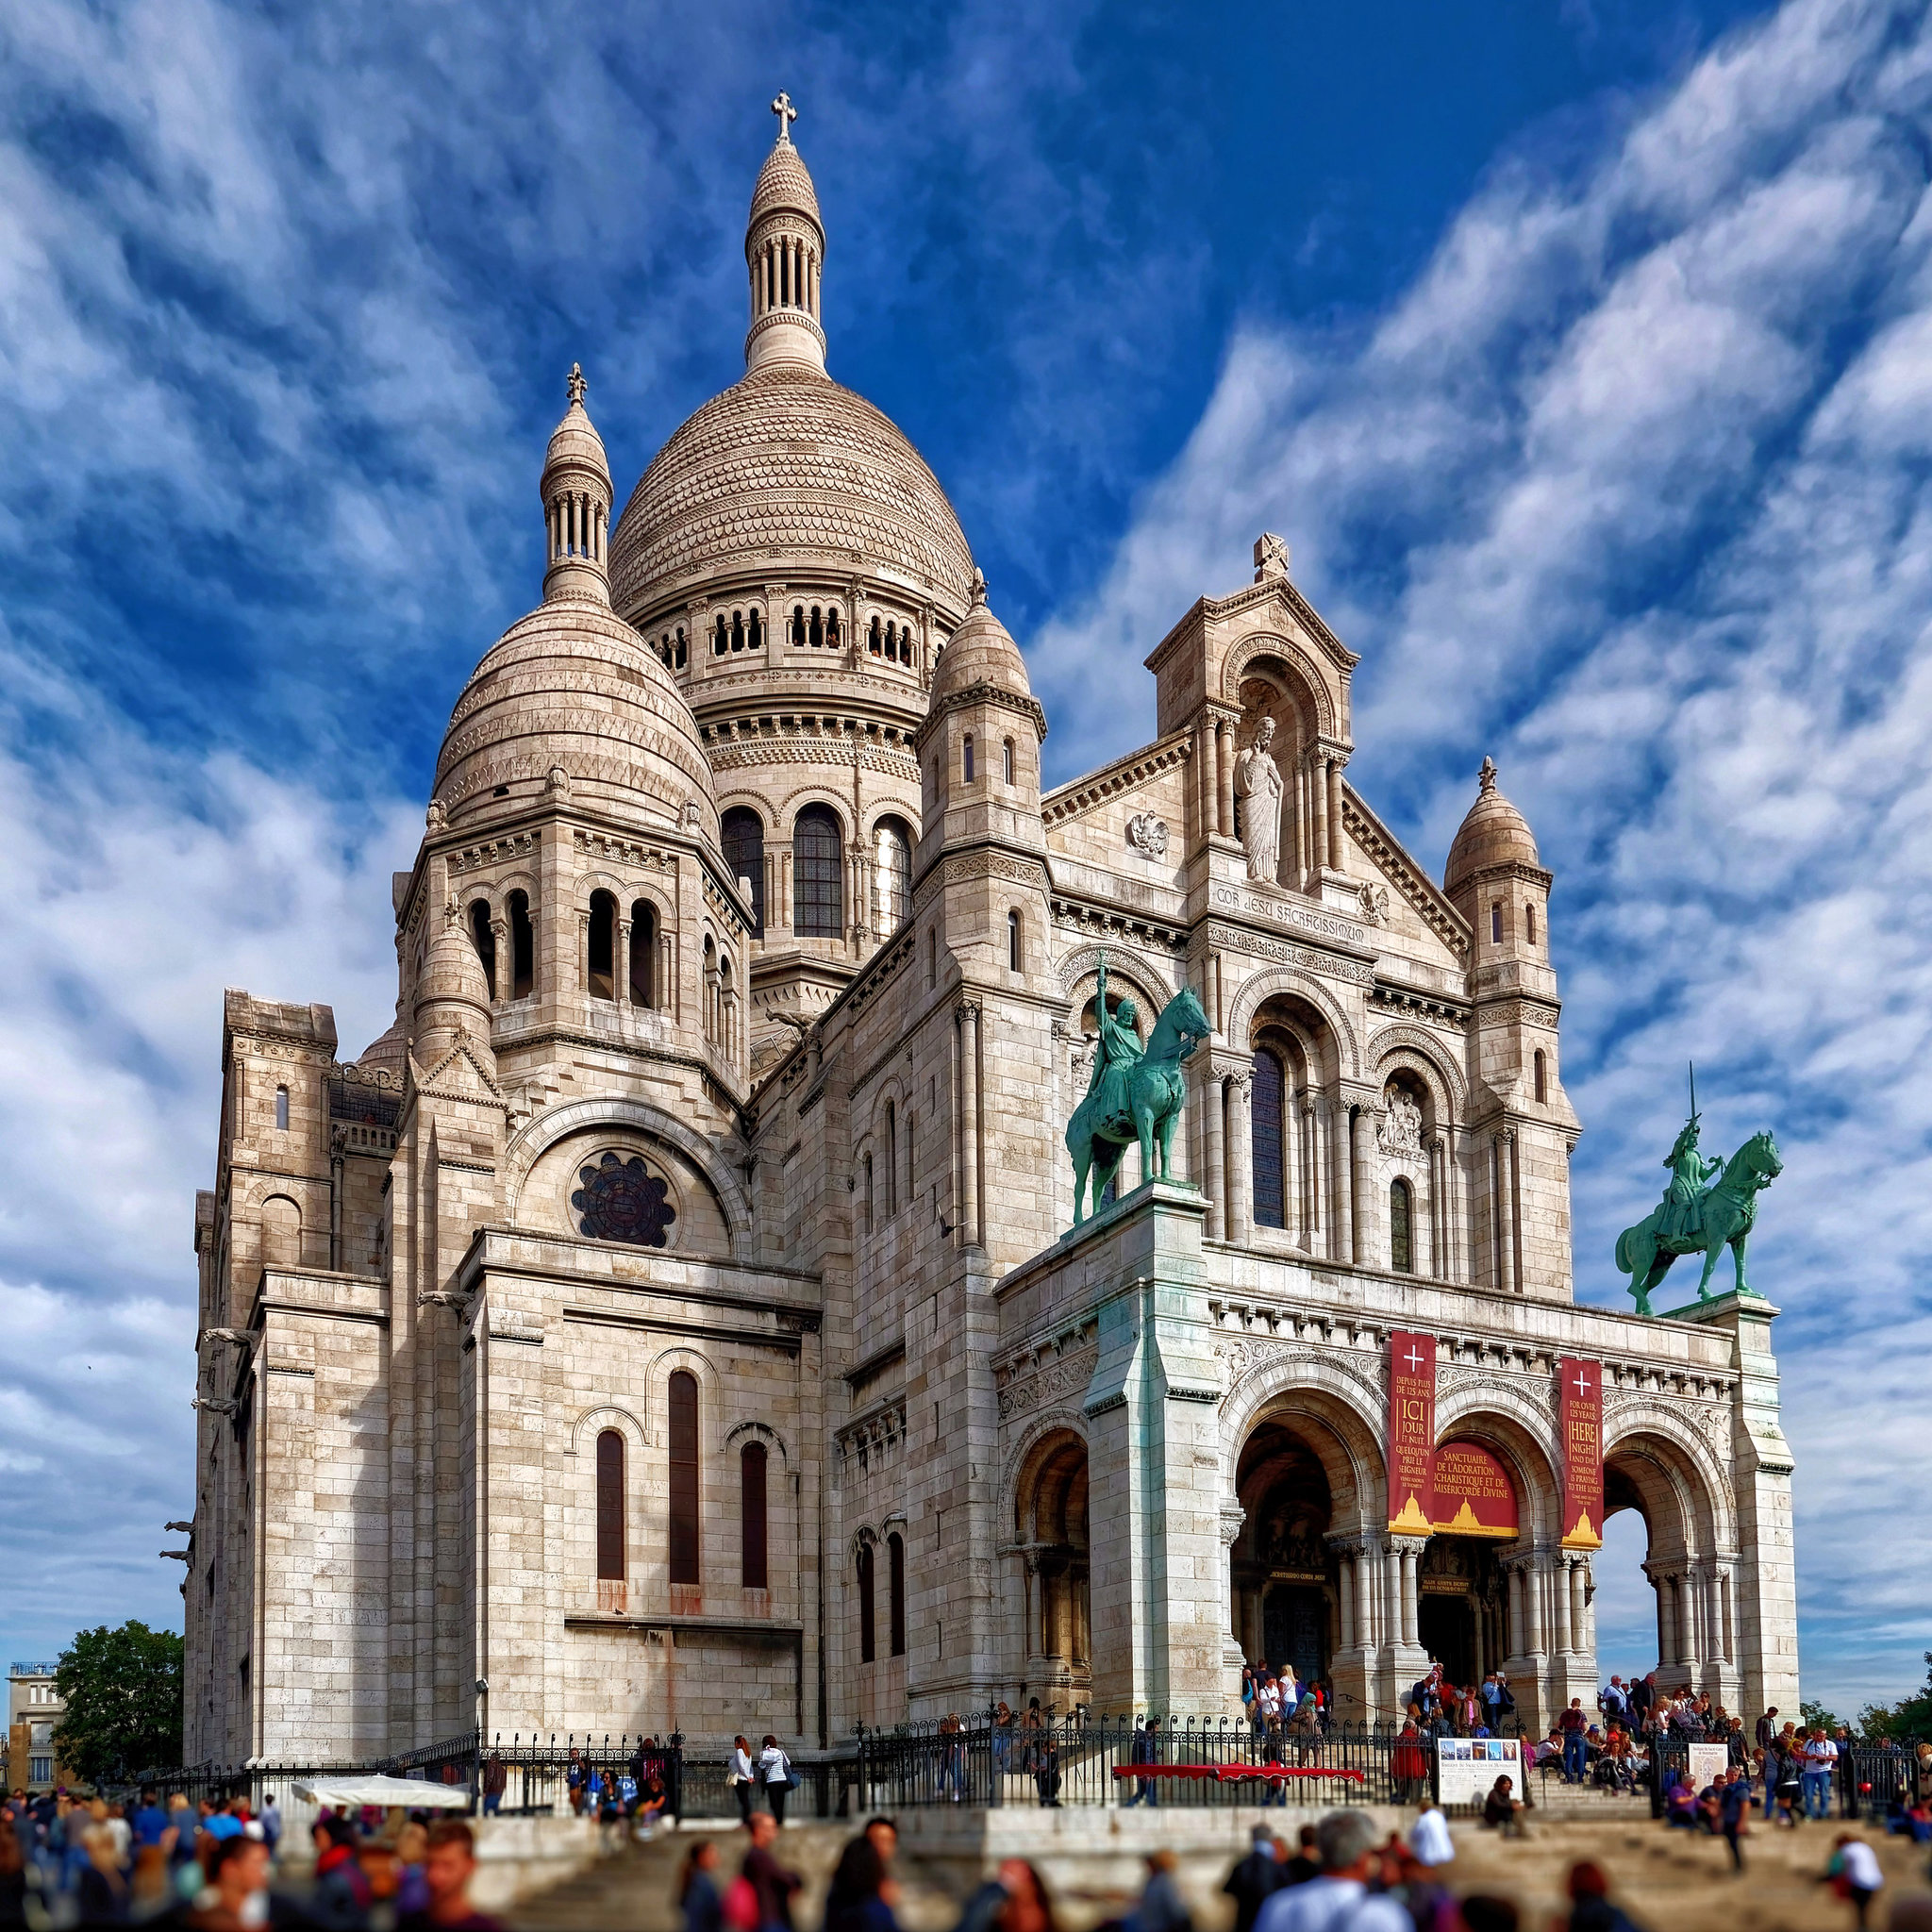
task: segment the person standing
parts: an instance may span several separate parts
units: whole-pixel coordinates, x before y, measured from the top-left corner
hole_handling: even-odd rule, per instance
[[[1741,1873],[1742,1865],[1740,1839],[1746,1829],[1746,1820],[1750,1807],[1750,1788],[1744,1773],[1733,1767],[1728,1773],[1719,1797],[1719,1824],[1732,1858],[1734,1871]]]
[[[1143,1724],[1137,1722],[1133,1737],[1130,1762],[1136,1766],[1158,1763],[1158,1719],[1150,1715]],[[1126,1800],[1126,1808],[1143,1803],[1158,1807],[1158,1797],[1156,1779],[1138,1778],[1133,1795]]]
[[[1883,1874],[1871,1845],[1853,1834],[1840,1834],[1827,1871],[1827,1877],[1854,1907],[1856,1926],[1863,1929],[1867,1924],[1870,1903],[1884,1884]]]
[[[792,1932],[791,1901],[803,1883],[796,1874],[779,1865],[772,1850],[777,1837],[778,1821],[767,1813],[755,1813],[747,1826],[751,1842],[742,1863],[742,1875],[752,1888],[757,1910],[757,1932]]]
[[[764,1734],[758,1764],[758,1778],[775,1825],[782,1828],[786,1803],[792,1782],[791,1763],[774,1734]]]
[[[734,1738],[733,1746],[725,1779],[734,1791],[740,1811],[741,1824],[748,1828],[751,1821],[756,1778],[747,1738],[741,1734]]]
[[[715,1875],[720,1862],[717,1840],[704,1838],[696,1841],[686,1856],[680,1874],[678,1902],[685,1932],[723,1932],[723,1905]]]
[[[1803,1768],[1801,1779],[1804,1807],[1807,1818],[1823,1820],[1828,1817],[1830,1788],[1838,1758],[1838,1749],[1822,1726],[1813,1726],[1802,1751]]]
[[[475,1869],[475,1834],[469,1823],[461,1819],[445,1818],[429,1827],[424,1859],[424,1877],[428,1902],[422,1913],[398,1918],[398,1932],[501,1932],[500,1921],[475,1908],[469,1894]]]
[[[1561,1713],[1558,1722],[1562,1743],[1563,1781],[1567,1784],[1584,1783],[1587,1761],[1587,1738],[1586,1722],[1579,1698],[1572,1698],[1568,1708]]]
[[[508,1775],[507,1768],[497,1750],[492,1749],[485,1760],[482,1778],[483,1810],[485,1816],[494,1816],[499,1813],[507,1789]]]
[[[1281,1846],[1266,1825],[1256,1825],[1252,1832],[1252,1850],[1234,1865],[1221,1890],[1235,1901],[1234,1932],[1252,1932],[1262,1903],[1284,1884],[1285,1871]]]
[[[1303,1885],[1279,1890],[1263,1902],[1254,1932],[1328,1932],[1345,1925],[1347,1932],[1413,1932],[1413,1922],[1405,1907],[1391,1896],[1368,1893],[1366,1879],[1376,1854],[1374,1824],[1361,1811],[1337,1810],[1324,1815],[1315,1828],[1322,1867],[1319,1876]]]

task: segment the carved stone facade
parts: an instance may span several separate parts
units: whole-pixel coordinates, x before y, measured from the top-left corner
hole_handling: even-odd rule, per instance
[[[805,1742],[1002,1697],[1222,1715],[1244,1654],[1318,1669],[1349,1711],[1391,1711],[1430,1651],[1509,1668],[1530,1718],[1595,1683],[1590,1554],[1562,1546],[1556,1374],[1566,1355],[1603,1364],[1608,1505],[1646,1518],[1664,1672],[1747,1707],[1796,1704],[1790,1483],[1765,1303],[1640,1321],[1574,1304],[1567,1163],[1580,1127],[1563,1091],[1546,873],[1523,819],[1488,779],[1437,883],[1348,785],[1352,656],[1295,589],[1278,539],[1257,545],[1255,582],[1195,605],[1155,649],[1156,741],[1051,792],[1041,786],[1044,718],[939,486],[898,430],[827,376],[818,300],[826,243],[808,174],[786,138],[760,176],[746,241],[753,311],[746,377],[669,440],[613,530],[610,472],[577,384],[544,461],[545,599],[486,655],[457,704],[417,858],[395,881],[396,1023],[353,1062],[340,1059],[330,1009],[228,994],[215,1187],[195,1207],[202,1281],[197,1503],[187,1587],[189,1752],[199,1758],[374,1757],[464,1730],[783,1732]],[[1110,988],[1151,1023],[1188,986],[1215,1030],[1192,1058],[1174,1181],[1146,1186],[1130,1153],[1117,1200],[1074,1236],[1063,1125],[1086,1088],[1101,952]],[[1520,1514],[1507,1541],[1390,1534],[1385,1456],[1391,1330],[1436,1338],[1439,1434],[1493,1456]]]

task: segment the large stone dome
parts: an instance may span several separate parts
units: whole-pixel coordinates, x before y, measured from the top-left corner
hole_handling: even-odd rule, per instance
[[[454,711],[438,760],[434,796],[453,824],[525,809],[532,797],[556,787],[670,824],[689,824],[689,808],[695,803],[700,826],[714,841],[719,832],[711,775],[691,711],[652,649],[599,600],[587,596],[555,596],[511,627],[477,665]]]
[[[876,407],[821,374],[791,365],[754,372],[698,409],[666,442],[635,489],[610,541],[612,602],[625,614],[638,617],[672,591],[734,568],[783,570],[800,563],[896,578],[956,615],[968,608],[973,564],[964,534],[942,488],[904,433]]]

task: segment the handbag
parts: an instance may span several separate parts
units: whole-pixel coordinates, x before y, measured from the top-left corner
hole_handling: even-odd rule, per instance
[[[741,1875],[727,1888],[722,1905],[723,1923],[734,1932],[755,1932],[758,1923],[758,1904],[756,1890],[751,1881]]]

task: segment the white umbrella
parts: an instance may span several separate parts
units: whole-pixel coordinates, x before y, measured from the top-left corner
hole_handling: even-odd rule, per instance
[[[382,1807],[470,1809],[474,1799],[466,1787],[380,1774],[353,1774],[317,1777],[292,1783],[295,1795],[324,1807],[341,1805],[356,1807],[370,1806]]]

